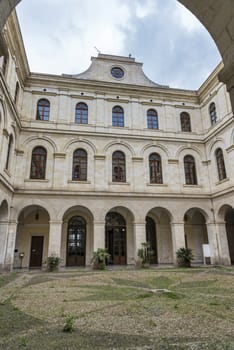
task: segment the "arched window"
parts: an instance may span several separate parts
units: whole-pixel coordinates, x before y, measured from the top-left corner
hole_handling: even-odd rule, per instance
[[[11,155],[11,151],[13,143],[13,137],[11,134],[9,137],[8,148],[7,153],[6,164],[5,168],[8,170],[9,170],[10,160]]]
[[[84,124],[88,124],[88,107],[85,103],[81,102],[79,103],[77,103],[75,111],[75,123]]]
[[[14,101],[16,105],[18,101],[19,91],[19,84],[17,80],[15,90]]]
[[[33,149],[32,154],[31,164],[30,177],[32,179],[45,179],[46,170],[46,166],[47,150],[42,147],[38,146]]]
[[[211,125],[214,125],[216,122],[217,118],[216,111],[216,107],[214,102],[212,102],[209,107],[209,111],[210,115]]]
[[[48,100],[44,99],[40,99],[37,104],[37,110],[36,119],[38,120],[49,121],[50,107],[50,102]]]
[[[126,180],[126,176],[125,161],[125,157],[124,153],[120,151],[117,151],[113,153],[112,158],[112,181],[115,182],[125,182]]]
[[[148,129],[158,129],[158,117],[157,112],[153,109],[149,109],[147,112],[147,125]]]
[[[124,112],[123,108],[119,106],[115,106],[114,108],[113,106],[112,113],[112,126],[124,127]]]
[[[194,157],[190,155],[188,155],[184,157],[184,163],[185,179],[185,183],[189,185],[197,185],[196,168]]]
[[[150,179],[150,183],[159,183],[157,184],[163,183],[162,172],[161,158],[159,154],[155,153],[152,153],[149,157],[149,163]]]
[[[87,153],[85,150],[81,149],[78,149],[74,151],[73,156],[73,165],[72,180],[79,181],[86,181],[87,179]]]
[[[226,172],[225,165],[224,161],[223,152],[221,148],[218,148],[215,153],[217,165],[219,179],[220,181],[226,178]]]
[[[180,115],[181,126],[181,130],[187,132],[191,132],[191,130],[190,115],[186,112],[182,112]]]

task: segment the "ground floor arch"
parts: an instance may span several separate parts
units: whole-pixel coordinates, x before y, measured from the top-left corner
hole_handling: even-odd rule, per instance
[[[193,254],[194,258],[193,263],[204,263],[203,248],[203,244],[209,244],[207,230],[205,214],[201,210],[197,208],[192,208],[187,211],[184,216],[184,222],[185,242],[185,246],[192,249]]]
[[[75,216],[70,219],[68,223],[67,242],[66,266],[85,266],[86,248],[86,220],[81,216]]]
[[[164,201],[165,206],[153,206],[154,201],[143,199],[134,201],[126,200],[118,201],[118,205],[113,205],[116,200],[106,197],[83,200],[84,205],[70,205],[75,200],[61,202],[56,198],[48,199],[47,207],[54,205],[54,212],[48,212],[44,205],[31,204],[25,207],[20,211],[11,209],[11,218],[5,202],[0,219],[8,215],[6,222],[6,247],[4,257],[8,257],[8,266],[18,268],[43,268],[47,257],[53,255],[59,256],[61,260],[60,267],[77,267],[90,266],[93,254],[99,248],[107,248],[111,256],[109,263],[115,265],[134,265],[138,258],[138,251],[146,241],[150,242],[154,253],[150,264],[176,264],[176,250],[186,245],[193,250],[194,262],[198,264],[203,264],[203,244],[209,244],[211,255],[210,259],[212,264],[230,264],[230,256],[233,263],[233,237],[231,233],[234,227],[233,210],[231,206],[226,206],[223,211],[214,212],[213,217],[206,209],[210,207],[206,204],[201,207],[195,206],[185,211],[186,205],[184,200],[175,204],[171,201]],[[17,201],[12,208],[19,208],[20,202],[18,198]],[[211,220],[216,215],[216,221]]]
[[[154,220],[149,216],[147,216],[146,219],[146,241],[150,244],[150,248],[152,252],[152,255],[150,261],[151,264],[157,264],[158,262],[158,253],[157,242],[157,238],[156,225]]]
[[[126,239],[127,235],[126,226],[126,222],[123,216],[117,212],[112,211],[107,213],[105,221],[105,246],[110,256],[109,260],[109,264],[118,265],[125,265],[127,260],[127,250]]]
[[[227,240],[229,252],[231,264],[234,264],[234,209],[230,207],[227,207],[226,210],[224,220],[225,218],[225,223],[227,236]]]
[[[94,220],[92,212],[86,207],[79,205],[67,209],[63,216],[62,222],[61,245],[61,257],[62,261],[60,265],[70,267],[76,267],[89,265],[92,257],[93,247],[93,222]]]
[[[112,208],[106,213],[105,220],[105,247],[110,255],[109,263],[115,265],[120,265],[133,264],[134,262],[135,249],[134,236],[134,217],[132,213],[128,208],[121,206],[117,206]]]
[[[42,268],[45,262],[48,255],[49,231],[49,226],[50,218],[48,213],[43,207],[35,205],[31,205],[24,208],[19,215],[18,220],[14,254],[14,268]]]
[[[163,263],[169,264],[173,263],[173,246],[172,242],[171,219],[171,214],[167,209],[159,207],[155,207],[148,212],[146,218],[146,228],[145,226],[146,234],[146,241],[150,243],[153,254],[151,261],[152,264],[165,264]]]

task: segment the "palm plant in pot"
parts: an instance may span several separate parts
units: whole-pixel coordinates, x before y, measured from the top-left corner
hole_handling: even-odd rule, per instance
[[[93,256],[91,260],[91,264],[94,270],[95,269],[105,270],[106,266],[106,264],[110,256],[110,255],[107,250],[108,249],[98,248],[97,251],[93,252]]]
[[[183,247],[181,248],[179,248],[176,252],[177,262],[178,266],[183,267],[191,267],[191,262],[193,259],[193,255],[192,250],[191,248]]]

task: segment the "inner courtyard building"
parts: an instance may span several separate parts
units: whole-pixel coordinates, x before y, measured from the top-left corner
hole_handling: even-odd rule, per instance
[[[219,81],[220,73],[223,69],[223,62],[219,65],[197,91],[177,89],[155,83],[144,74],[142,64],[131,57],[101,54],[91,58],[91,65],[87,71],[74,75],[54,75],[30,72],[16,14],[13,10],[6,23],[2,35],[4,46],[0,61],[0,269],[9,270],[16,268],[43,268],[46,257],[54,255],[61,258],[61,267],[89,266],[94,252],[99,248],[106,248],[110,254],[109,265],[134,265],[142,243],[149,242],[153,252],[151,264],[176,264],[176,250],[182,247],[192,248],[195,264],[234,264],[234,198],[233,194],[234,162],[234,136],[232,104],[225,84]],[[208,247],[209,255],[204,254],[204,247]]]

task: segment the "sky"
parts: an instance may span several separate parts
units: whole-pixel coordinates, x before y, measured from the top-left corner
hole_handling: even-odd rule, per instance
[[[104,54],[127,56],[131,54],[137,61],[143,63],[143,69],[148,78],[159,84],[168,85],[174,88],[197,90],[221,60],[221,57],[213,40],[210,35],[200,22],[184,7],[177,0],[60,0],[24,0],[16,7],[29,63],[30,70],[34,72],[57,74],[77,74],[86,70],[90,65],[91,56],[97,56],[99,51]]]

